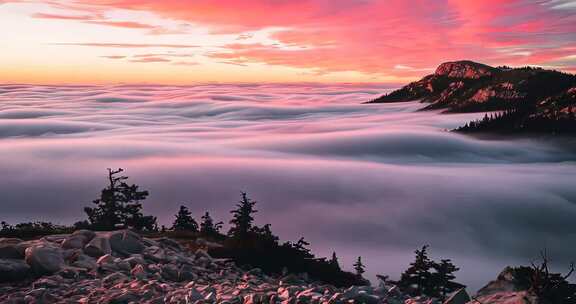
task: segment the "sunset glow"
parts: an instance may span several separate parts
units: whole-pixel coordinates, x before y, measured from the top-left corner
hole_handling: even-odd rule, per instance
[[[21,83],[165,83],[184,84],[202,82],[367,82],[402,83],[413,80],[431,72],[436,65],[444,61],[465,58],[493,65],[525,66],[532,65],[572,72],[576,71],[576,5],[570,0],[497,0],[477,1],[473,0],[409,1],[399,0],[331,1],[327,0],[259,1],[100,0],[24,1],[0,1],[0,48],[0,82]]]

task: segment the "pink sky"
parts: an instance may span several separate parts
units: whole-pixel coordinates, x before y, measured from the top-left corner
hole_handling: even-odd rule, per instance
[[[468,59],[494,65],[533,65],[573,72],[576,68],[576,1],[562,0],[415,0],[275,0],[182,1],[178,0],[65,0],[59,1],[0,1],[0,40],[2,44],[0,82],[138,82],[183,83],[211,81],[236,82],[268,81],[373,82],[403,83],[430,73],[442,61]]]

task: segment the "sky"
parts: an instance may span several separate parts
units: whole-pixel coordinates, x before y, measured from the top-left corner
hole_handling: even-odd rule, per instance
[[[517,66],[532,65],[572,72],[576,70],[576,1],[568,0],[316,0],[193,0],[0,0],[0,83],[139,83],[184,84],[208,82],[367,82],[399,84],[414,80],[433,72],[437,65],[446,61],[469,59],[489,64]]]

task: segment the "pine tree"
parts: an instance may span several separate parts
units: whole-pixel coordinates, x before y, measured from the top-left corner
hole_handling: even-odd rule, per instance
[[[215,236],[219,234],[223,224],[222,222],[215,223],[209,213],[210,212],[205,212],[205,213],[201,218],[200,228],[200,232],[202,235],[209,236]]]
[[[311,250],[307,247],[311,244],[305,240],[304,237],[301,237],[295,245],[294,243],[294,248],[298,250],[304,257],[312,257]]]
[[[329,264],[336,269],[340,270],[340,267],[337,256],[335,252],[333,252],[332,255],[331,260],[330,258]]]
[[[148,191],[143,191],[139,190],[139,186],[134,184],[130,185],[126,182],[128,176],[118,175],[125,170],[121,168],[116,170],[108,169],[108,186],[101,191],[100,198],[93,201],[96,206],[95,208],[86,207],[84,210],[88,217],[91,226],[96,229],[111,230],[118,228],[119,226],[126,227],[132,227],[139,230],[157,230],[157,222],[155,217],[151,216],[144,216],[142,213],[142,206],[141,202],[149,195]]]
[[[430,282],[432,275],[431,270],[433,263],[429,258],[427,252],[428,245],[422,247],[422,249],[415,251],[416,257],[414,262],[410,264],[410,266],[401,276],[398,286],[404,291],[414,296],[426,295],[431,296],[434,292],[431,288]]]
[[[265,225],[261,227],[255,226],[252,229],[252,231],[257,238],[259,242],[263,243],[269,246],[277,246],[278,244],[279,238],[272,233],[271,228],[271,224],[265,224]]]
[[[172,226],[172,230],[179,231],[185,231],[198,232],[198,225],[194,218],[191,215],[191,213],[186,206],[181,206],[178,212],[175,216],[175,220]]]
[[[454,281],[455,277],[454,272],[460,270],[448,259],[443,259],[438,263],[434,263],[433,267],[436,271],[432,276],[431,284],[437,287],[437,293],[441,299],[445,299],[447,295],[465,286]]]
[[[246,240],[250,232],[251,232],[254,219],[252,215],[258,211],[253,208],[256,202],[249,199],[246,193],[242,191],[242,198],[240,202],[236,205],[237,209],[231,211],[233,217],[230,223],[232,225],[228,233],[228,235],[236,239],[242,240]]]
[[[364,266],[361,260],[361,259],[360,255],[357,259],[356,263],[353,264],[355,272],[358,277],[362,277],[363,273],[365,273],[365,264]]]

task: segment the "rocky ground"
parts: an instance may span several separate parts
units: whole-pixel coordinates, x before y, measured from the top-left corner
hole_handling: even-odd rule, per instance
[[[0,239],[0,286],[0,303],[200,303],[259,304],[275,303],[287,304],[308,303],[313,304],[352,303],[403,303],[407,304],[438,303],[435,299],[409,298],[394,288],[363,286],[338,288],[308,279],[306,274],[287,274],[280,276],[270,276],[255,268],[246,270],[238,267],[230,261],[212,258],[207,252],[208,247],[216,245],[197,239],[198,249],[192,252],[176,241],[166,238],[150,239],[129,231],[96,232],[81,230],[69,235],[48,236],[38,240],[24,241],[17,239]],[[444,303],[453,304],[473,303],[463,289]],[[496,303],[508,294],[497,296],[485,289],[485,303]],[[498,285],[496,292],[506,292]],[[505,302],[510,303],[530,303],[526,302]]]

